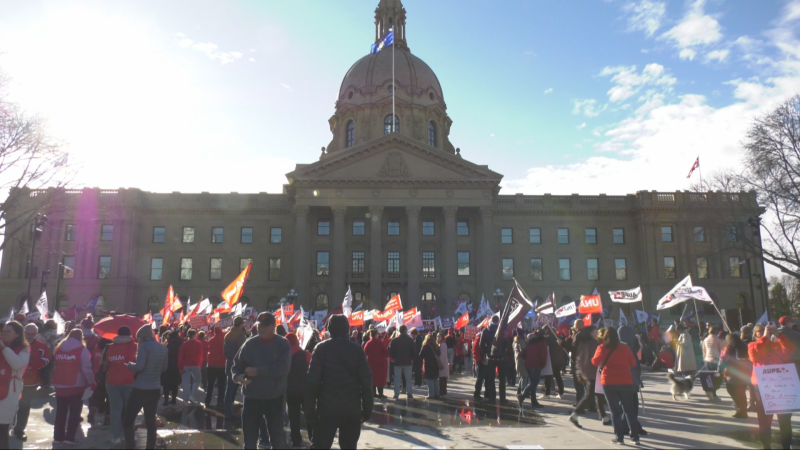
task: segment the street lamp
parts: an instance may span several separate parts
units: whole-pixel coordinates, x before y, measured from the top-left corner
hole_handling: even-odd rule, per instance
[[[497,304],[501,302],[503,298],[504,294],[498,287],[494,293],[493,295],[495,299],[495,303]]]
[[[286,297],[291,304],[294,304],[297,299],[298,295],[298,293],[293,289],[291,289],[289,293],[288,293]]]
[[[48,220],[46,215],[39,214],[37,213],[34,219],[32,230],[32,243],[31,254],[28,266],[28,281],[26,295],[26,300],[29,304],[30,309],[30,295],[32,278],[33,274],[32,272],[36,241],[43,236],[43,230]]]

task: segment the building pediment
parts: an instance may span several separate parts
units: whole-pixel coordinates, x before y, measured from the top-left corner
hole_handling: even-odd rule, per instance
[[[391,134],[350,149],[323,156],[321,160],[312,164],[297,165],[295,171],[286,174],[291,186],[316,185],[349,185],[368,184],[373,185],[390,184],[442,185],[470,187],[497,187],[503,176],[490,170],[487,166],[474,164],[460,157],[420,143],[401,134]]]

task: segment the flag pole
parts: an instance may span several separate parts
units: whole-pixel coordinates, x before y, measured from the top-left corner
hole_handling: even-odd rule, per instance
[[[393,27],[389,29],[392,34],[392,133],[396,132],[396,122],[397,122],[395,110],[395,93],[396,89],[395,80],[395,47],[393,33]]]
[[[701,191],[704,189],[702,173],[702,168],[699,162],[699,153],[697,159],[698,163],[698,167],[700,178],[701,187]]]

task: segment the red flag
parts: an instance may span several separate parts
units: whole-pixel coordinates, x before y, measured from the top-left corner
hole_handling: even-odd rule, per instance
[[[588,327],[592,325],[591,319],[591,315],[587,315],[585,316],[584,316],[582,320],[583,320],[584,327]]]
[[[455,329],[458,330],[468,325],[469,321],[469,313],[467,312],[462,315],[458,320],[455,325]]]
[[[415,307],[410,310],[403,313],[403,319],[404,323],[406,323],[410,322],[417,313],[417,308]]]
[[[695,170],[698,168],[699,168],[699,155],[696,160],[692,166],[689,173],[686,178],[690,178],[694,171]]]
[[[392,297],[385,307],[384,312],[397,311],[402,311],[402,305],[401,300],[399,294],[396,294],[396,295]]]
[[[214,310],[214,312],[220,314],[227,313],[231,312],[232,308],[231,307],[227,302],[223,301],[221,301]]]
[[[146,324],[150,324],[153,322],[152,315],[152,314],[148,312],[147,314],[143,316],[143,319]]]
[[[357,311],[352,313],[349,319],[349,322],[351,327],[358,326],[363,326],[364,323],[363,318],[363,310],[361,311]]]
[[[223,298],[228,304],[231,307],[235,306],[238,302],[241,296],[245,286],[245,283],[249,275],[252,264],[251,261],[240,274],[221,294]]]
[[[597,313],[602,314],[602,306],[601,299],[599,294],[595,295],[587,296],[582,295],[580,300],[579,311],[580,314],[586,314]]]
[[[173,317],[173,313],[183,307],[180,301],[174,291],[172,285],[170,285],[168,291],[167,296],[165,300],[164,308],[160,311],[163,317],[162,324],[166,325],[170,323]]]
[[[394,311],[387,312],[383,312],[376,310],[373,313],[373,321],[377,323],[392,319],[394,316]]]
[[[489,325],[489,317],[487,316],[478,326],[479,329],[488,327]]]

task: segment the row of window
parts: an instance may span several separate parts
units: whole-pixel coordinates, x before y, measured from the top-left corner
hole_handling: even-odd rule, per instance
[[[674,242],[675,240],[673,226],[661,226],[661,236],[662,242]],[[693,228],[694,242],[707,242],[706,230],[705,227],[699,226]],[[738,242],[739,236],[738,227],[734,226],[728,226],[725,231],[727,240],[730,242]]]
[[[252,244],[254,234],[253,227],[241,227],[240,232],[240,242],[244,244]],[[166,228],[162,226],[153,227],[152,243],[164,243],[166,236]],[[182,227],[182,243],[195,243],[195,227]],[[211,243],[224,243],[224,227],[212,227],[211,232]],[[270,243],[279,245],[282,241],[282,227],[270,227]],[[101,241],[112,241],[114,233],[114,225],[101,225]],[[73,241],[77,240],[77,226],[74,224],[66,224],[65,241]]]
[[[384,135],[394,132],[399,132],[400,126],[399,117],[394,117],[394,130],[392,130],[392,114],[388,114],[384,119]],[[347,123],[346,128],[345,143],[346,147],[350,147],[354,146],[355,138],[355,122],[351,120]],[[436,124],[431,120],[428,125],[428,145],[436,148]]]
[[[530,276],[532,280],[543,281],[543,260],[540,258],[530,258]],[[571,270],[571,259],[567,258],[560,258],[558,268],[559,279],[563,281],[568,281],[572,279]],[[599,259],[595,258],[587,258],[587,279],[595,281],[600,279],[599,268]],[[625,258],[618,258],[614,260],[615,262],[615,280],[627,280],[627,264]],[[515,277],[514,270],[514,259],[510,258],[503,258],[502,263],[503,280],[511,280]]]
[[[696,277],[700,279],[709,279],[709,266],[707,257],[696,257]],[[733,256],[728,258],[728,273],[731,278],[741,278],[741,267],[743,263],[739,257]],[[667,255],[664,259],[664,274],[666,278],[676,278],[675,258]]]
[[[557,228],[557,234],[556,238],[558,244],[570,244],[570,235],[569,228]],[[514,244],[514,239],[513,228],[501,228],[501,244]],[[529,228],[529,244],[541,244],[542,233],[540,228]],[[585,228],[585,244],[597,244],[597,228]],[[614,228],[612,234],[613,244],[625,244],[625,234],[623,228]]]

